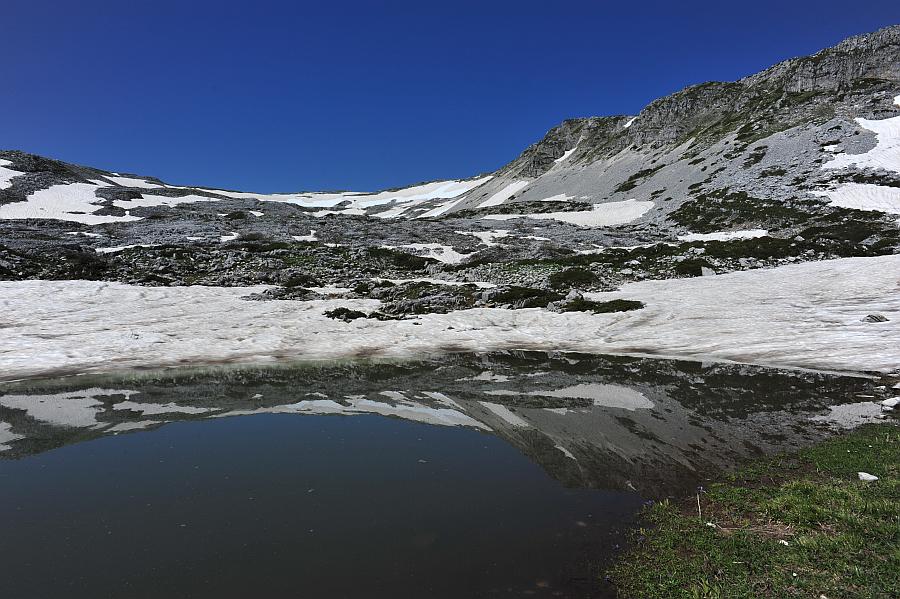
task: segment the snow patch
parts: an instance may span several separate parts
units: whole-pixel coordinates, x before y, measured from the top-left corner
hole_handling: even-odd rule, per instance
[[[871,422],[883,418],[881,407],[877,402],[863,402],[844,404],[829,407],[828,414],[813,416],[809,420],[827,423],[841,428],[850,429],[867,422]]]
[[[240,199],[256,199],[262,201],[289,203],[311,208],[333,208],[346,202],[346,206],[336,211],[321,211],[313,214],[317,216],[325,216],[329,214],[349,214],[364,215],[367,208],[394,203],[402,205],[402,209],[398,207],[374,216],[389,217],[398,216],[407,209],[431,200],[455,198],[482,184],[491,178],[491,176],[470,180],[449,180],[432,182],[400,189],[371,193],[360,192],[273,194],[260,194],[245,192],[235,192],[210,189],[205,191]]]
[[[900,188],[859,183],[844,183],[835,189],[826,191],[818,191],[810,192],[815,195],[828,197],[831,205],[853,209],[884,212],[891,214],[900,214]]]
[[[127,397],[135,393],[134,391],[101,389],[95,388],[87,390],[45,395],[8,395],[0,396],[0,405],[12,409],[23,410],[33,419],[59,426],[72,427],[92,427],[98,424],[96,417],[103,403],[99,398],[108,396],[123,395]]]
[[[212,189],[177,187],[171,188],[202,191],[232,198],[289,203],[311,208],[324,208],[312,215],[320,217],[332,214],[365,215],[367,209],[378,205],[395,203],[399,206],[377,215],[383,217],[395,217],[414,206],[437,199],[458,197],[490,179],[490,176],[472,180],[439,181],[397,190],[372,193],[349,192],[333,193],[261,194],[243,192],[234,192]],[[110,182],[97,180],[90,183],[77,183],[53,186],[30,195],[25,202],[15,202],[0,207],[0,219],[44,218],[94,224],[140,220],[133,216],[101,216],[92,214],[101,208],[102,198],[98,198],[94,192],[100,187],[110,187]],[[219,201],[220,198],[204,196],[194,193],[179,197],[171,197],[148,194],[141,198],[114,201],[111,205],[128,210],[141,207],[174,206],[185,203]],[[169,186],[137,178],[109,174],[106,178],[122,186],[145,189],[161,189]],[[3,160],[0,164],[0,189],[11,186],[11,178],[23,173],[6,168],[11,162]],[[260,211],[247,211],[257,216],[264,216]],[[340,209],[328,210],[341,205]]]
[[[496,220],[508,220],[520,218],[527,218],[539,220],[555,220],[583,227],[596,227],[611,226],[628,223],[640,217],[651,209],[655,204],[650,201],[639,201],[635,199],[597,204],[590,211],[556,212],[532,214],[493,214],[484,216],[483,219]]]
[[[433,258],[441,262],[449,264],[458,264],[471,255],[467,254],[462,254],[455,251],[452,247],[436,243],[414,243],[398,246],[382,246],[389,249],[406,248],[416,250],[416,254],[426,257]]]
[[[749,239],[762,237],[768,235],[768,231],[761,229],[755,229],[751,230],[743,230],[723,232],[717,232],[705,234],[695,233],[691,233],[678,236],[679,240],[688,242],[701,241],[726,241],[738,239]]]
[[[0,421],[0,452],[11,449],[8,443],[19,439],[25,438],[24,436],[12,432],[12,428],[10,424],[2,421]]]
[[[483,244],[487,246],[494,246],[499,244],[494,240],[509,237],[511,231],[502,229],[499,229],[491,231],[473,232],[459,231],[455,231],[456,234],[471,236],[478,238],[481,242]]]
[[[390,417],[395,417],[422,423],[443,426],[462,426],[486,430],[490,430],[486,425],[455,409],[430,407],[406,400],[402,405],[393,405],[383,402],[372,401],[361,396],[348,396],[346,405],[330,400],[305,400],[292,404],[254,410],[233,411],[217,415],[221,417],[252,414],[267,413],[320,414],[344,415],[375,414]]]
[[[116,253],[128,249],[139,247],[155,247],[151,244],[132,244],[128,245],[109,247],[95,248],[95,252],[105,254]]]
[[[576,460],[575,456],[567,449],[561,445],[558,444],[553,446],[561,452],[568,458],[574,460]]]
[[[594,406],[626,409],[632,411],[639,409],[651,409],[655,405],[641,393],[631,388],[618,385],[591,383],[585,383],[572,386],[552,391],[536,391],[528,394],[536,396],[593,400]]]
[[[4,159],[0,159],[0,189],[5,189],[12,186],[11,179],[14,177],[24,174],[22,172],[10,169],[6,167],[12,164],[12,162]]]
[[[199,414],[211,411],[209,408],[186,406],[181,406],[172,402],[165,404],[143,403],[128,401],[123,401],[114,405],[114,410],[127,410],[139,412],[145,415],[154,415],[171,413],[194,414]]]
[[[167,187],[163,184],[150,182],[143,179],[137,178],[118,176],[113,176],[107,175],[105,178],[121,186],[136,188],[157,189],[163,187]]]
[[[480,404],[502,420],[515,427],[529,427],[528,422],[516,415],[508,408],[504,405],[490,402],[482,402]]]
[[[47,189],[40,190],[28,196],[26,201],[7,204],[0,206],[0,219],[16,220],[25,219],[51,219],[75,222],[91,225],[115,222],[122,222],[140,220],[138,217],[127,214],[123,216],[105,215],[94,215],[95,211],[100,210],[102,206],[98,205],[102,200],[94,194],[98,186],[85,183],[75,183],[71,184],[55,185]]]
[[[158,421],[147,420],[145,421],[125,422],[116,424],[104,430],[107,432],[116,434],[118,433],[144,429],[157,424],[162,424],[162,422]]]
[[[526,187],[531,182],[523,180],[520,180],[510,183],[483,202],[478,205],[478,208],[481,208],[495,206],[502,204],[517,192]]]
[[[577,143],[576,146],[571,149],[564,152],[562,156],[554,160],[554,163],[558,165],[568,160],[569,157],[575,152],[577,148]]]
[[[833,159],[824,164],[821,168],[830,169],[838,169],[853,166],[864,168],[883,169],[900,173],[900,116],[878,120],[873,120],[857,118],[856,122],[862,127],[875,133],[877,138],[876,147],[862,154],[836,154]],[[894,103],[900,106],[900,94],[894,98]]]
[[[509,381],[510,377],[505,375],[496,374],[490,371],[484,371],[478,375],[468,378],[458,379],[461,381],[472,381],[495,382],[505,382]]]

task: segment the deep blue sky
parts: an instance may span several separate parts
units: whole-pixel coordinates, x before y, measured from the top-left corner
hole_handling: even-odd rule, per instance
[[[577,116],[637,113],[648,101],[696,82],[737,79],[785,58],[814,52],[849,36],[900,22],[900,1],[793,0],[741,2],[594,2],[540,1],[290,2],[207,0],[117,0],[4,0],[0,9],[0,148],[16,148],[106,169],[154,175],[167,181],[260,191],[315,189],[376,189],[432,179],[469,176],[501,166],[562,119]]]

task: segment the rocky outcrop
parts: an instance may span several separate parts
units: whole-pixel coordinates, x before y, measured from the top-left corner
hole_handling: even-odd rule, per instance
[[[815,113],[815,108],[844,100],[848,94],[869,93],[874,89],[895,88],[900,84],[900,24],[865,35],[855,36],[811,56],[787,60],[768,69],[735,82],[710,82],[694,85],[652,102],[642,110],[627,129],[622,127],[629,117],[596,117],[568,120],[553,129],[540,141],[527,149],[521,156],[501,170],[500,174],[536,177],[547,171],[552,162],[570,148],[573,136],[583,138],[579,150],[573,158],[588,162],[611,155],[631,146],[650,147],[683,142],[691,135],[707,130],[720,134],[735,131],[756,115],[769,111],[778,112],[781,121],[795,123]]]
[[[787,60],[759,73],[742,79],[740,83],[751,88],[774,88],[790,93],[801,93],[823,91],[848,91],[858,86],[860,81],[865,79],[898,82],[900,78],[900,24],[867,34],[850,37],[837,45],[810,56]]]

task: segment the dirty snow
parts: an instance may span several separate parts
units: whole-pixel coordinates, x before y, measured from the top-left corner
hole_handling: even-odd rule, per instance
[[[0,338],[0,378],[10,379],[62,371],[105,371],[128,368],[229,361],[270,361],[278,358],[340,358],[361,354],[390,357],[414,357],[451,347],[458,352],[521,349],[640,354],[846,371],[893,371],[900,362],[900,255],[815,262],[705,277],[631,283],[616,292],[588,294],[591,299],[625,298],[645,301],[644,309],[613,314],[554,313],[541,309],[506,310],[485,308],[424,315],[414,319],[385,322],[363,319],[347,323],[323,317],[323,311],[341,306],[369,312],[379,307],[378,300],[340,298],[310,301],[250,302],[240,299],[265,287],[225,288],[203,287],[145,287],[93,281],[0,281],[0,311],[3,315],[4,333]],[[870,313],[886,314],[889,322],[865,323],[861,318]]]

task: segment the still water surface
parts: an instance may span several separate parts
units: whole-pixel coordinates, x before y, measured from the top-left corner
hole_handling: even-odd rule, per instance
[[[612,591],[601,574],[624,543],[644,502],[693,489],[701,480],[754,455],[795,448],[819,439],[849,409],[832,406],[853,403],[851,412],[865,415],[868,380],[815,373],[788,373],[742,366],[559,354],[507,353],[451,356],[407,363],[365,363],[141,373],[25,382],[0,386],[0,593],[5,598],[82,597],[608,597]]]

